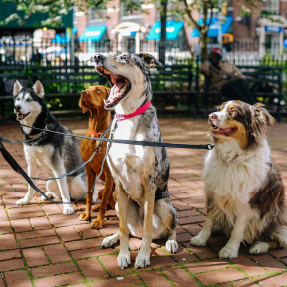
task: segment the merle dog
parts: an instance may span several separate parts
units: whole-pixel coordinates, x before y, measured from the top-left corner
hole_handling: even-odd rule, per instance
[[[80,152],[80,146],[78,142],[74,137],[51,133],[48,132],[39,138],[24,144],[24,150],[25,156],[28,166],[28,175],[31,177],[38,177],[40,168],[50,177],[58,177],[63,174],[68,173],[83,163]],[[39,80],[34,85],[32,89],[23,88],[19,81],[16,81],[14,85],[13,96],[16,116],[18,121],[22,124],[43,129],[46,127],[50,130],[66,133],[73,133],[66,127],[61,125],[57,119],[50,113],[44,101],[44,87]],[[65,202],[70,202],[70,198],[78,198],[86,192],[86,169],[84,167],[71,175],[58,180],[54,180],[48,181],[46,187],[47,191],[46,195],[49,197],[60,198]],[[36,137],[40,131],[26,127],[21,127],[25,141]],[[16,205],[24,205],[30,202],[35,192],[29,185],[28,191],[24,198],[18,200]],[[64,204],[63,213],[69,215],[75,213],[71,204]],[[44,195],[41,200],[45,200]]]
[[[150,264],[150,247],[152,239],[167,237],[166,247],[169,252],[173,253],[177,251],[176,232],[177,218],[175,209],[171,204],[168,190],[169,166],[169,160],[165,148],[116,144],[112,144],[109,152],[108,163],[116,184],[117,202],[117,208],[120,224],[120,231],[113,235],[104,239],[101,247],[113,246],[120,237],[120,251],[117,261],[119,267],[123,269],[130,264],[129,239],[129,234],[138,237],[142,237],[142,244],[138,255],[135,261],[135,268],[143,268]],[[151,105],[142,114],[132,117],[135,111],[149,103],[152,97],[151,85],[148,74],[149,68],[161,64],[150,54],[137,54],[121,53],[107,57],[100,54],[95,55],[96,70],[107,77],[111,86],[111,92],[105,103],[105,109],[114,109],[117,115],[130,115],[129,119],[118,121],[114,119],[112,127],[118,126],[114,134],[115,139],[161,142],[161,135],[155,108]]]

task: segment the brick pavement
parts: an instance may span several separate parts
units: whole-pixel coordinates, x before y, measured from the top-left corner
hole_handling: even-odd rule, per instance
[[[99,231],[91,229],[90,223],[79,221],[78,216],[85,206],[83,201],[74,206],[77,211],[74,215],[68,216],[62,214],[62,206],[41,201],[38,193],[28,206],[20,207],[15,204],[16,200],[26,194],[27,186],[20,176],[11,169],[1,156],[0,164],[0,287],[53,286],[94,286],[98,287],[115,285],[120,286],[237,286],[287,286],[287,249],[272,250],[267,254],[256,256],[249,256],[247,247],[241,246],[239,258],[228,260],[218,259],[218,251],[228,240],[222,235],[211,238],[207,247],[194,247],[189,244],[190,238],[198,234],[202,226],[205,213],[202,174],[203,162],[206,151],[198,150],[167,149],[171,165],[169,187],[172,203],[178,209],[179,225],[177,229],[177,239],[180,244],[178,253],[173,255],[167,253],[163,240],[157,240],[151,246],[151,265],[144,269],[134,269],[133,265],[123,271],[116,266],[116,259],[119,249],[119,243],[113,248],[101,249],[100,244],[103,237],[114,233],[119,224],[113,210],[108,211],[104,227]],[[164,141],[168,142],[197,144],[210,142],[207,136],[208,127],[206,120],[174,119],[161,119],[160,124]],[[269,132],[269,140],[275,161],[282,173],[285,186],[287,186],[287,124],[277,124]],[[18,144],[6,144],[4,145],[23,167],[27,169],[22,146]],[[0,134],[12,140],[22,139],[20,129],[14,126],[0,126]],[[76,133],[83,134],[87,125],[86,121],[63,122]],[[131,257],[134,262],[142,240],[132,237],[130,241]],[[45,184],[39,181],[38,185],[44,192]],[[92,214],[93,219],[97,216],[96,212]],[[98,188],[102,188],[102,183],[98,183]],[[44,173],[39,176],[45,177]]]

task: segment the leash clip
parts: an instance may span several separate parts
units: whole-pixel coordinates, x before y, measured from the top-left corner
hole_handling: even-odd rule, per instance
[[[206,145],[208,150],[212,150],[214,147],[214,145],[212,144],[208,144]]]

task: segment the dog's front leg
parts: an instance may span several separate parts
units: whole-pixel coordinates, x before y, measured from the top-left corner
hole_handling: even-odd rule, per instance
[[[150,248],[152,240],[153,224],[154,203],[155,197],[155,192],[156,188],[155,186],[145,191],[145,195],[144,212],[144,226],[142,242],[139,253],[136,258],[135,263],[135,268],[143,268],[149,265],[150,265]]]
[[[59,187],[63,202],[70,202],[70,197],[67,180],[67,177],[65,177],[61,179],[57,179],[57,182]],[[63,214],[70,215],[74,213],[74,210],[71,204],[72,203],[64,203],[63,206]],[[66,171],[63,164],[62,164],[58,166],[58,168],[53,169],[53,172],[56,178],[66,173]]]
[[[25,196],[25,197],[16,201],[16,204],[19,205],[24,205],[28,204],[31,200],[36,191],[29,185],[28,186],[28,191]],[[36,161],[32,161],[28,162],[28,173],[29,177],[38,177],[40,167],[38,165]],[[32,180],[35,185],[36,181],[34,180]]]
[[[91,193],[90,190],[91,190],[93,186],[95,181],[96,175],[93,169],[87,166],[86,165],[87,174],[86,172],[87,184],[87,193],[88,191],[86,198],[86,207],[85,211],[80,214],[79,219],[85,221],[89,221],[91,218],[91,206],[92,206],[94,190]]]
[[[118,212],[120,227],[120,252],[117,259],[117,265],[122,269],[129,266],[131,263],[130,259],[129,244],[129,237],[127,221],[128,205],[128,195],[123,189],[123,185],[119,182],[117,182],[116,187],[118,206]]]
[[[246,225],[246,215],[244,213],[237,215],[237,218],[236,218],[234,227],[231,233],[231,236],[229,240],[225,246],[219,251],[219,257],[222,258],[234,258],[238,257],[238,252],[240,245],[240,244],[244,237],[244,232]]]

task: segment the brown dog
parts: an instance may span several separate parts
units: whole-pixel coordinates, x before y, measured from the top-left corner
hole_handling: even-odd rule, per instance
[[[104,107],[104,99],[107,99],[110,91],[110,89],[103,86],[91,86],[81,92],[81,98],[79,104],[85,114],[88,108],[90,109],[89,126],[85,136],[93,137],[95,132],[101,134],[109,127],[111,119],[111,112],[106,110]],[[99,213],[97,219],[92,223],[92,228],[101,228],[104,223],[104,219],[108,202],[114,210],[115,204],[113,199],[114,181],[106,162],[105,162],[102,175],[99,177],[105,184],[104,190],[99,192],[98,197],[102,199],[101,203],[93,208],[94,211],[99,209]],[[91,162],[86,165],[87,175],[87,191],[90,191],[95,181],[96,176],[100,173],[103,159],[106,153],[107,143],[103,142],[100,148],[100,152],[95,156]],[[81,145],[81,154],[84,161],[88,160],[98,145],[99,141],[84,139]],[[93,196],[93,192],[87,194],[86,203],[86,210],[80,214],[80,220],[90,220],[91,207]],[[105,136],[108,138],[109,134]]]

